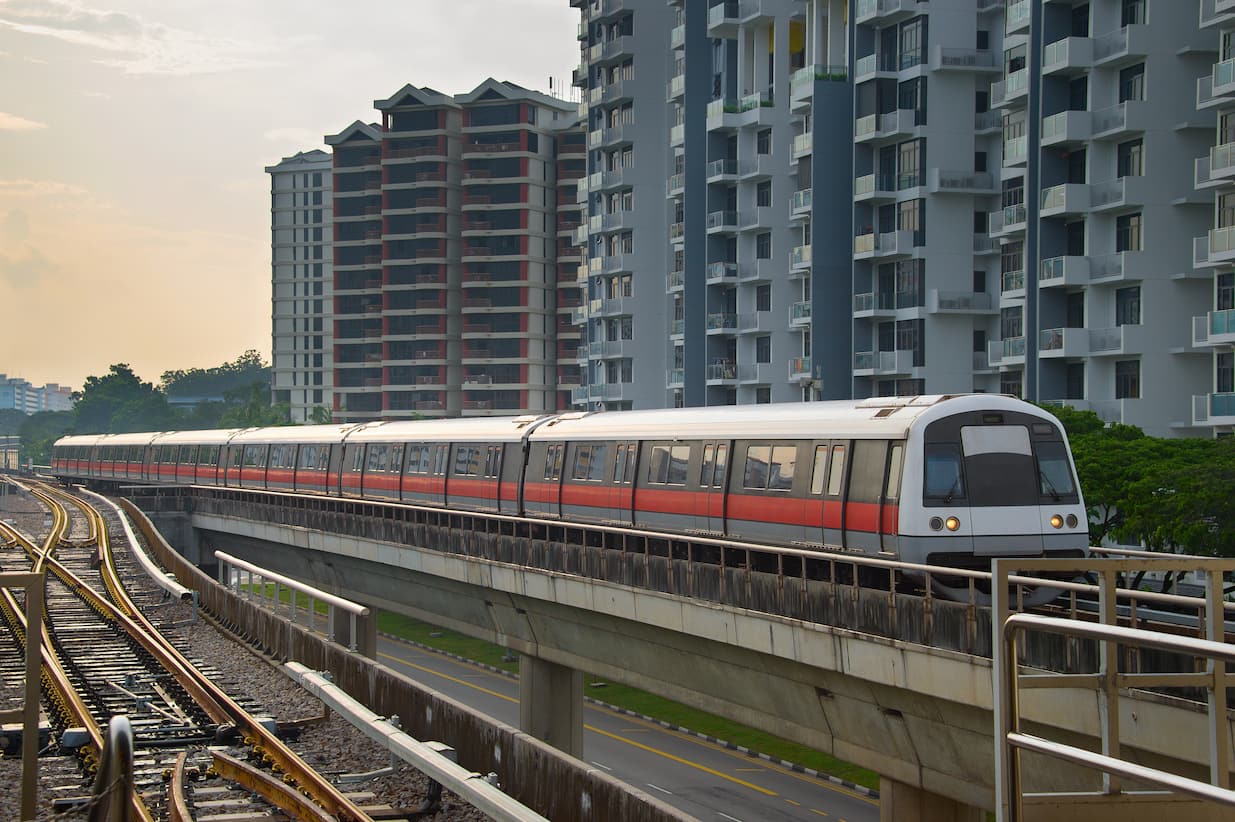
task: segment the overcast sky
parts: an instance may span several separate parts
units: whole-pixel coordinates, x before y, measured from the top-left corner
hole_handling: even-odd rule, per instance
[[[488,76],[547,92],[550,77],[567,87],[579,54],[575,33],[579,14],[564,0],[149,0],[0,0],[0,373],[80,388],[87,375],[102,375],[113,362],[128,362],[143,379],[156,382],[166,369],[215,366],[252,348],[270,356],[269,178],[262,169],[299,150],[323,147],[322,137],[358,120],[377,120],[372,104],[410,83],[452,94],[470,90]]]

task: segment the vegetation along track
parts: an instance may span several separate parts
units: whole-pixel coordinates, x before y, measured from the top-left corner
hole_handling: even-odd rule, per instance
[[[22,487],[50,508],[52,525],[41,547],[10,525],[0,522],[0,569],[7,571],[47,570],[47,615],[43,680],[45,702],[63,754],[70,745],[77,750],[87,781],[99,767],[106,725],[112,716],[122,714],[129,719],[138,756],[135,766],[137,786],[131,801],[138,820],[191,818],[193,777],[208,773],[223,775],[240,791],[256,793],[294,819],[368,820],[368,814],[321,775],[311,768],[272,732],[273,720],[258,717],[191,663],[146,617],[122,585],[105,518],[88,502],[51,486],[33,483]],[[5,589],[0,608],[18,647],[24,647],[23,602]],[[208,791],[212,806],[242,802],[216,782]],[[85,731],[64,735],[72,727]]]

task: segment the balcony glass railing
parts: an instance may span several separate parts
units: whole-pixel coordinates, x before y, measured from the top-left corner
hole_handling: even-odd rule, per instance
[[[737,327],[737,320],[736,313],[720,312],[722,313],[709,313],[707,316],[707,330],[735,330]]]
[[[1017,137],[1005,140],[1003,143],[1003,155],[1004,165],[1008,165],[1015,162],[1020,162],[1025,160],[1027,156],[1027,135],[1022,135]]]
[[[1015,225],[1026,223],[1027,215],[1026,208],[1023,204],[1021,205],[1008,206],[1003,209],[1003,220],[1005,229],[1010,228]]]
[[[1040,282],[1046,282],[1061,279],[1065,276],[1065,257],[1059,256],[1041,261]]]
[[[722,158],[707,162],[706,171],[706,175],[709,179],[714,177],[737,174],[737,161],[734,159]]]
[[[790,317],[790,322],[801,322],[810,320],[812,313],[812,304],[808,301],[800,301],[795,303],[791,306]]]
[[[667,276],[667,286],[669,290],[674,290],[682,288],[684,285],[684,271],[670,271]]]
[[[1208,232],[1209,240],[1209,250],[1211,257],[1216,254],[1235,252],[1235,225],[1213,229]]]
[[[808,375],[812,373],[811,357],[798,357],[790,360],[789,365],[789,375],[791,379],[800,375]]]
[[[1209,172],[1211,176],[1228,172],[1235,164],[1235,143],[1225,143],[1211,148],[1209,158]]]
[[[1230,417],[1235,416],[1235,393],[1216,393],[1210,395],[1210,417]]]
[[[809,209],[812,205],[812,189],[808,188],[801,190],[795,191],[793,198],[793,210]]]
[[[800,135],[796,135],[793,140],[792,147],[794,154],[800,154],[812,151],[812,145],[813,135],[810,131]]]
[[[1027,90],[1029,79],[1029,71],[1026,67],[1013,72],[1007,75],[1005,83],[1005,99],[1009,98],[1015,94],[1021,93]]]
[[[1007,338],[1002,340],[1002,354],[1004,358],[1019,356],[1025,356],[1025,336]]]
[[[1002,287],[1002,292],[1006,293],[1008,292],[1022,290],[1025,288],[1025,273],[1023,270],[1004,272],[1001,277]]]
[[[1230,334],[1235,334],[1235,309],[1226,309],[1210,312],[1209,319],[1209,330],[1211,335]]]
[[[729,278],[736,279],[738,272],[738,267],[736,262],[719,262],[709,263],[707,270],[707,280],[710,282],[723,280]]]
[[[1212,83],[1214,87],[1231,84],[1235,81],[1235,58],[1232,58],[1213,65]]]
[[[1030,0],[1013,0],[1007,4],[1006,17],[1006,31],[1011,32],[1017,29],[1029,21],[1031,11],[1030,4]]]
[[[806,265],[810,265],[812,258],[810,245],[795,246],[791,253],[791,265],[795,266]]]

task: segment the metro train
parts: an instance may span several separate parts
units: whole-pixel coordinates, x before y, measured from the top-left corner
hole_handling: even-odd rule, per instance
[[[1087,519],[1065,433],[1056,418],[1026,402],[1005,396],[979,394],[765,405],[380,422],[352,424],[63,437],[54,446],[52,472],[63,481],[97,480],[127,483],[192,484],[337,496],[739,540],[757,543],[859,553],[921,564],[987,570],[992,557],[1082,557],[1088,553]]]

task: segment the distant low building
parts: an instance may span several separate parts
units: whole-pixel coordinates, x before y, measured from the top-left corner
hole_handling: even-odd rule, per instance
[[[0,409],[17,409],[28,415],[43,411],[67,411],[73,409],[72,389],[55,383],[49,383],[41,387],[35,386],[25,379],[0,374]]]

